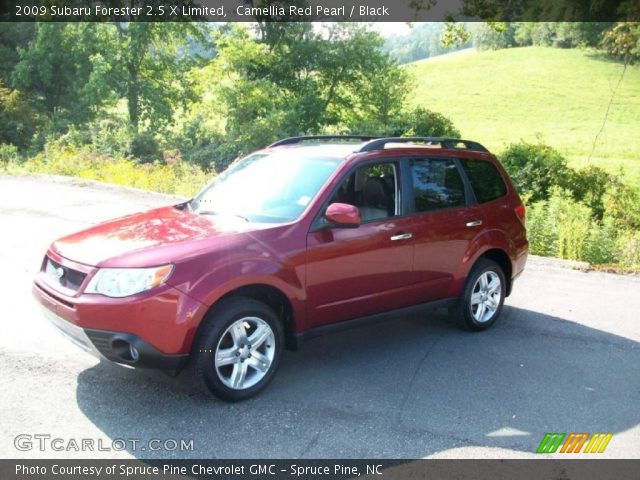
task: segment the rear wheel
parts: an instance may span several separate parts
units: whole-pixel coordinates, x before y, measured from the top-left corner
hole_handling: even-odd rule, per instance
[[[480,331],[489,328],[497,321],[502,309],[506,292],[506,284],[504,274],[501,268],[496,262],[486,259],[480,259],[472,269],[467,279],[462,295],[457,304],[449,311],[463,328],[474,331]]]
[[[270,307],[251,298],[238,297],[227,301],[213,312],[196,341],[196,372],[201,381],[210,392],[223,400],[236,401],[248,398],[256,394],[268,385],[277,370],[282,355],[283,345],[283,333],[280,320]]]

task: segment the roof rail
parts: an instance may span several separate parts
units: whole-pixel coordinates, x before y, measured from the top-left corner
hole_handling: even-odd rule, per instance
[[[439,145],[443,148],[450,149],[464,149],[472,151],[489,152],[484,146],[476,142],[467,140],[460,139],[433,137],[390,137],[386,138],[380,138],[369,141],[360,148],[359,152],[366,152],[376,150],[384,149],[385,145],[389,143],[422,143],[428,146],[435,145]]]
[[[267,148],[286,145],[298,144],[307,141],[319,141],[342,140],[358,140],[364,142],[368,142],[382,137],[374,136],[350,135],[313,135],[311,136],[301,136],[291,137],[279,140],[271,144]]]

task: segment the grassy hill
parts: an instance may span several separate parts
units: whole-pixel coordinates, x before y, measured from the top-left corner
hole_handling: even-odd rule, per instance
[[[595,138],[602,125],[606,110],[624,66],[588,51],[533,47],[484,52],[466,50],[417,62],[406,66],[415,78],[415,91],[410,97],[412,103],[441,113],[452,119],[465,138],[477,140],[498,154],[508,143],[522,140],[534,142],[537,138],[561,151],[569,160],[571,166],[577,167],[586,165]],[[611,103],[607,122],[599,137],[591,162],[612,172],[619,173],[621,166],[628,182],[640,186],[640,66],[629,67]]]

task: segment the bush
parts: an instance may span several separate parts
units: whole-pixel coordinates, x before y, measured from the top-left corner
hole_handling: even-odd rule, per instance
[[[605,212],[614,219],[616,226],[621,229],[640,230],[640,191],[637,189],[625,184],[617,177],[609,187],[604,197],[603,201]]]
[[[575,199],[588,205],[597,219],[602,220],[605,212],[605,196],[610,187],[616,183],[620,183],[618,179],[601,168],[596,166],[589,166],[580,170],[572,172],[570,176],[570,183],[572,192]]]
[[[123,118],[115,116],[104,116],[91,122],[86,126],[89,133],[91,149],[112,156],[125,156],[131,152],[133,136],[133,132],[127,121]]]
[[[459,138],[461,134],[450,119],[439,113],[431,111],[421,107],[417,107],[412,110],[407,111],[396,118],[392,120],[391,124],[382,135],[397,136],[403,136],[448,137]]]
[[[530,245],[531,253],[544,256],[550,256],[575,260],[584,260],[584,253],[587,249],[588,237],[592,224],[591,212],[588,207],[573,200],[567,191],[555,189],[549,200],[543,200],[535,203],[528,209],[527,222],[528,237]]]
[[[611,217],[606,217],[602,223],[591,222],[589,234],[584,254],[583,259],[595,265],[612,264],[618,262],[620,238],[618,238],[620,234]]]
[[[522,195],[531,203],[549,198],[551,189],[555,186],[568,187],[572,172],[567,166],[566,160],[558,151],[542,143],[534,144],[521,142],[516,144],[511,144],[500,156],[500,160],[509,174],[518,192]]]
[[[640,270],[640,231],[626,231],[620,235],[619,235],[616,246],[617,260],[618,265],[625,269],[628,269],[636,271]]]
[[[0,143],[9,143],[21,148],[25,148],[29,146],[32,139],[42,122],[39,114],[30,101],[22,92],[5,88],[0,80]]]
[[[150,133],[144,132],[146,133],[140,133],[134,136],[130,145],[129,154],[143,162],[151,162],[162,157],[159,144],[153,135]]]
[[[411,110],[405,109],[401,112],[394,115],[384,124],[380,119],[364,118],[352,119],[345,128],[326,128],[322,130],[322,134],[335,134],[350,133],[358,135],[364,135],[394,137],[420,136],[425,137],[447,137],[460,138],[461,134],[450,119],[439,113],[420,107],[416,107]]]
[[[618,227],[614,218],[607,212],[602,221],[598,221],[594,216],[589,206],[574,199],[570,191],[553,188],[549,199],[536,202],[529,206],[527,213],[527,232],[532,254],[585,261],[595,265],[617,265],[619,269],[640,269],[640,232]]]
[[[41,173],[63,175],[96,180],[114,184],[178,195],[190,196],[195,193],[210,180],[212,173],[207,172],[197,166],[178,161],[169,165],[158,162],[140,164],[128,158],[122,157],[114,157],[94,152],[85,147],[62,146],[55,144],[48,144],[43,152],[19,166],[15,164],[8,170],[12,173]]]
[[[13,145],[0,143],[0,165],[5,165],[9,163],[17,163],[20,159],[17,147]]]

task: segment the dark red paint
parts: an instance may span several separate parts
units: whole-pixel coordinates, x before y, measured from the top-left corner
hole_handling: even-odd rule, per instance
[[[405,147],[348,155],[297,221],[285,224],[251,224],[241,219],[206,216],[173,207],[165,207],[103,223],[55,241],[47,253],[54,261],[88,274],[77,293],[51,286],[42,270],[36,277],[33,290],[39,302],[68,321],[81,327],[125,332],[137,335],[165,354],[188,353],[196,330],[209,308],[225,295],[241,287],[257,284],[271,286],[284,294],[292,307],[294,333],[301,333],[313,327],[437,299],[458,297],[473,263],[488,250],[498,249],[509,257],[512,279],[523,270],[527,255],[524,207],[504,171],[492,154],[454,150]],[[506,196],[489,203],[421,214],[399,216],[362,224],[356,228],[329,227],[313,231],[312,222],[325,206],[332,191],[355,166],[366,161],[425,155],[484,159],[496,163],[509,191]],[[83,290],[99,267],[143,267],[167,264],[174,264],[174,270],[165,285],[125,298],[110,298],[102,295],[84,294]],[[333,203],[328,209],[332,221],[352,226],[360,221],[357,207]],[[410,232],[413,238],[399,242],[390,241],[390,236]],[[482,226],[469,229],[465,223],[482,219]]]

